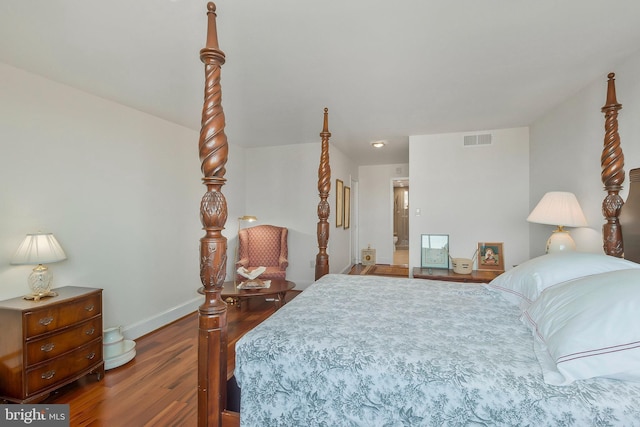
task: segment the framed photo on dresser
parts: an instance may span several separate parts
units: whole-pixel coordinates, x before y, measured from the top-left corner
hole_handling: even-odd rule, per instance
[[[503,243],[498,243],[478,242],[477,258],[477,270],[504,271],[504,260]]]

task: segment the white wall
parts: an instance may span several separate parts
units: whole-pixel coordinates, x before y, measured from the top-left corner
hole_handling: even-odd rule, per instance
[[[604,116],[600,109],[606,102],[607,75],[602,76],[565,102],[549,111],[531,126],[531,173],[530,210],[534,207],[545,192],[556,190],[575,192],[587,219],[588,227],[570,230],[579,251],[602,253],[602,226],[604,222],[601,210],[602,202],[606,195],[600,176],[600,157],[604,142]],[[627,179],[620,194],[626,199],[628,188],[628,171],[633,168],[640,167],[640,120],[640,69],[640,52],[621,64],[611,66],[609,70],[616,73],[617,98],[623,107],[619,114],[619,130],[627,174]],[[531,225],[530,240],[532,257],[544,253],[545,242],[555,227],[540,225]]]
[[[188,129],[14,68],[0,64],[0,194],[0,299],[20,296],[28,291],[26,280],[31,267],[10,265],[9,261],[25,234],[40,230],[54,233],[67,253],[68,259],[50,266],[54,275],[55,286],[73,285],[104,288],[104,326],[124,325],[127,337],[135,338],[196,309],[202,299],[195,291],[200,287],[198,242],[203,233],[199,219],[199,203],[206,189],[201,183],[198,154],[198,133]],[[235,194],[244,187],[242,163],[235,164],[239,150],[230,146],[231,154],[227,169],[230,184],[224,188],[232,213],[244,210]]]
[[[392,182],[393,178],[409,176],[409,164],[390,164],[388,165],[362,166],[358,167],[359,189],[359,243],[361,247],[357,249],[359,254],[361,249],[366,248],[370,245],[376,250],[376,263],[381,264],[393,264],[393,205]],[[410,192],[414,190],[414,182],[410,181]],[[416,188],[420,189],[420,183],[416,182]],[[410,234],[414,235],[411,227]]]
[[[357,195],[354,188],[354,182],[358,180],[358,169],[356,165],[336,147],[331,144],[330,151],[331,175],[332,179],[329,200],[331,212],[328,220],[330,233],[328,247],[330,270],[331,273],[348,273],[353,262],[352,256],[353,250],[353,237],[352,228],[357,226],[357,222],[354,199]],[[343,186],[351,188],[351,213],[350,228],[344,229],[344,219],[342,227],[336,227],[336,179],[343,180]],[[315,180],[316,182],[315,187],[317,190],[317,172],[320,155],[319,148],[315,148],[316,154],[315,164],[308,166],[316,171]],[[319,199],[316,191],[316,206]]]
[[[304,289],[314,281],[316,256],[318,252],[318,243],[316,233],[318,220],[317,207],[319,202],[318,181],[318,166],[320,159],[321,146],[320,141],[313,143],[286,145],[275,147],[246,149],[246,176],[247,184],[244,201],[246,208],[245,214],[258,216],[259,222],[249,225],[268,224],[288,227],[289,266],[287,270],[287,278],[295,282],[297,289]],[[329,257],[330,272],[339,273],[349,268],[350,234],[348,230],[335,227],[335,179],[341,179],[347,186],[356,172],[352,162],[331,144],[330,149],[330,160],[332,181],[329,200],[331,212],[329,219],[330,232],[327,250]]]
[[[448,234],[450,239],[450,253],[452,257],[471,257],[477,247],[478,242],[503,242],[506,269],[529,258],[529,239],[526,219],[528,215],[529,163],[529,137],[528,128],[514,128],[489,131],[417,136],[410,137],[410,267],[420,267],[420,234]],[[463,147],[463,136],[476,133],[489,133],[493,134],[492,145]],[[422,212],[416,216],[417,208]]]

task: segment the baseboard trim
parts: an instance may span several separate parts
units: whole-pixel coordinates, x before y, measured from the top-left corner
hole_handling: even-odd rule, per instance
[[[199,296],[180,305],[176,306],[156,315],[140,321],[134,324],[122,327],[122,333],[126,339],[134,340],[150,333],[198,310],[199,306],[204,302],[203,297]],[[289,292],[300,292],[305,289],[308,285],[303,285]]]
[[[164,326],[198,310],[198,308],[203,302],[202,295],[177,306],[171,308],[161,313],[128,326],[123,326],[122,331],[123,335],[128,339],[134,340],[140,337],[156,330]]]

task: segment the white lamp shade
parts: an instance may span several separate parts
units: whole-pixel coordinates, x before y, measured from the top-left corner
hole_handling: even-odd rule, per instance
[[[12,259],[10,264],[25,264],[30,265],[54,263],[66,259],[66,254],[52,233],[37,233],[35,234],[28,234],[19,246]]]
[[[560,226],[577,227],[583,227],[588,225],[587,221],[575,195],[569,192],[561,192],[555,191],[546,193],[527,218],[528,222]]]

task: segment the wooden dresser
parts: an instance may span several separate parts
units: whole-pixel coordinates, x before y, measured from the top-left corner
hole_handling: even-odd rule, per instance
[[[436,280],[470,283],[488,283],[499,275],[503,273],[503,271],[483,271],[475,270],[468,274],[458,274],[449,269],[434,269],[415,267],[413,270],[413,277],[416,278]]]
[[[55,289],[59,295],[55,297],[42,299],[38,302],[25,300],[21,297],[0,301],[0,326],[3,330],[0,334],[0,400],[21,403],[35,403],[45,398],[51,392],[90,373],[96,373],[100,380],[104,375],[104,369],[102,339],[102,290],[82,287],[64,287]]]

